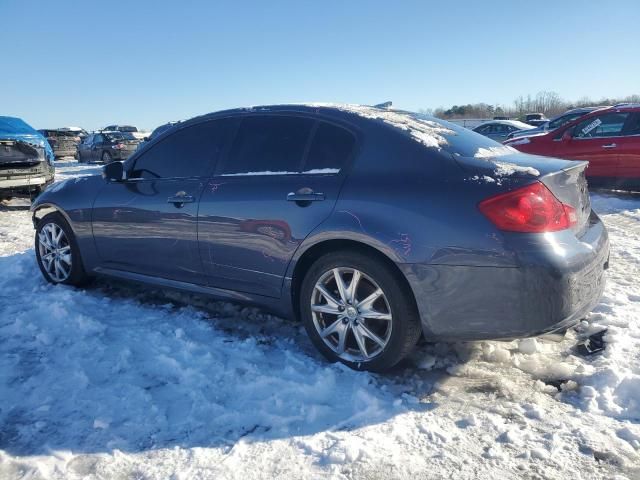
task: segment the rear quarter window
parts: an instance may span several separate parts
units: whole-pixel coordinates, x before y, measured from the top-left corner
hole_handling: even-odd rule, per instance
[[[353,151],[355,144],[355,136],[349,131],[343,128],[324,122],[320,122],[311,143],[303,172],[332,173],[336,173],[345,166]]]

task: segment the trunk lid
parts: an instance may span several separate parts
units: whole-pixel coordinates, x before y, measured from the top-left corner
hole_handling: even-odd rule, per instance
[[[584,161],[572,161],[570,166],[561,170],[544,175],[539,180],[564,204],[569,205],[574,208],[577,217],[577,221],[573,229],[578,234],[586,229],[591,212],[591,207],[590,198],[585,173],[588,162]]]

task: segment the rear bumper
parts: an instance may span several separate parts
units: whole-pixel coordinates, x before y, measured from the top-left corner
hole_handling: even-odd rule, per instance
[[[73,147],[72,149],[71,147],[69,148],[54,149],[54,153],[55,157],[75,156],[77,153],[77,148]]]
[[[536,235],[513,234],[510,243],[518,257],[519,267],[490,267],[414,264],[400,265],[414,292],[426,337],[444,340],[508,339],[533,336],[565,329],[575,324],[596,306],[604,289],[604,270],[608,267],[609,241],[605,227],[596,215],[592,214],[589,229],[578,239],[570,232]]]

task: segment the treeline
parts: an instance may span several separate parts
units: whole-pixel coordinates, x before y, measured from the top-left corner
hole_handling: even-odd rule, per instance
[[[447,109],[441,107],[431,110],[427,109],[422,111],[443,119],[490,118],[501,116],[512,118],[520,118],[529,113],[542,113],[549,117],[557,115],[569,109],[588,106],[613,105],[626,102],[640,103],[640,95],[632,95],[621,98],[602,98],[598,100],[593,100],[587,97],[583,97],[576,101],[568,101],[563,99],[555,92],[541,91],[534,96],[530,95],[517,97],[511,106],[482,103],[462,105],[455,105]]]

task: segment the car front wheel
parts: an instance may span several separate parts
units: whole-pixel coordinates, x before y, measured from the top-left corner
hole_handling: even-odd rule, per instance
[[[72,231],[65,219],[60,213],[54,212],[45,216],[39,221],[36,229],[35,244],[37,263],[43,275],[48,282],[55,284],[61,283],[72,285],[80,285],[86,282],[87,276],[82,265],[79,249]]]
[[[303,281],[300,298],[300,309],[306,330],[314,345],[331,361],[339,361],[356,370],[384,371],[394,366],[411,352],[421,334],[420,322],[413,298],[396,272],[384,262],[355,251],[330,253],[318,259],[310,268]]]

